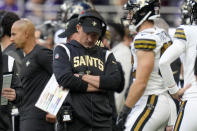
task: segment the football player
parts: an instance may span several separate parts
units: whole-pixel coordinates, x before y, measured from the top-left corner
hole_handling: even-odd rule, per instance
[[[168,88],[164,86],[164,82],[161,76],[159,69],[159,60],[162,54],[167,47],[171,45],[171,40],[168,34],[162,29],[155,27],[153,20],[159,16],[159,8],[160,4],[159,0],[128,0],[126,5],[129,10],[128,14],[130,29],[135,30],[138,32],[134,40],[134,52],[136,56],[136,61],[134,61],[134,65],[136,65],[136,78],[131,86],[124,106],[117,120],[117,124],[122,127],[125,131],[136,131],[140,130],[147,131],[163,131],[168,124],[172,110],[171,108],[175,109],[175,105],[172,99],[168,93]]]
[[[188,1],[188,2],[191,7],[191,25],[182,25],[176,29],[176,31],[174,37],[173,45],[166,50],[166,51],[161,58],[159,64],[160,62],[160,67],[161,73],[165,81],[166,86],[169,87],[169,91],[173,96],[175,98],[182,101],[181,104],[181,108],[180,108],[176,123],[174,127],[174,131],[193,131],[197,130],[197,126],[195,123],[197,122],[197,118],[194,112],[196,112],[197,108],[196,104],[197,100],[197,88],[196,78],[194,74],[194,65],[196,57],[197,51],[197,45],[196,41],[197,35],[197,28],[196,24],[197,20],[197,3],[193,1],[189,0]],[[184,56],[182,60],[183,65],[184,77],[184,84],[185,88],[181,89],[179,89],[172,76],[172,72],[170,67],[170,63],[171,63],[177,58],[181,55],[182,53]]]

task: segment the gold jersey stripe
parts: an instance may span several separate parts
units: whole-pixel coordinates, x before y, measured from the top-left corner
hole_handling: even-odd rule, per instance
[[[175,34],[175,36],[173,37],[180,39],[186,40],[186,36],[185,35]]]
[[[181,101],[181,105],[180,110],[178,116],[178,117],[175,124],[174,131],[178,131],[180,127],[181,122],[184,114],[184,109],[187,101],[183,101],[182,103]]]
[[[174,38],[176,38],[186,40],[186,36],[183,28],[177,28],[175,33]]]
[[[138,49],[155,49],[157,47],[153,45],[135,45],[135,48]]]
[[[177,32],[176,31],[175,35],[185,35],[185,33]]]
[[[150,50],[151,48],[151,50],[156,48],[156,41],[151,39],[136,39],[134,43],[135,48],[137,49],[141,49]]]
[[[154,40],[135,40],[134,44],[152,44],[156,45],[156,41]]]
[[[137,131],[142,130],[144,126],[148,120],[151,116],[153,112],[157,102],[158,96],[154,95],[150,95],[152,96],[149,96],[147,104],[144,110],[137,119],[132,129],[131,130],[133,131]],[[151,107],[148,107],[148,105],[152,105],[152,109]]]
[[[177,32],[181,33],[184,33],[184,30],[182,29],[177,29],[175,33],[179,33]]]

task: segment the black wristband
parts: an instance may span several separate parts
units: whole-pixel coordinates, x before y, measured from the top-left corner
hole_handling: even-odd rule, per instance
[[[131,112],[132,108],[127,107],[129,106],[124,105],[120,113],[117,118],[116,123],[117,126],[121,131],[125,129],[125,124],[128,114]]]
[[[122,109],[122,112],[126,114],[129,114],[131,111],[133,109],[127,106],[125,104]]]

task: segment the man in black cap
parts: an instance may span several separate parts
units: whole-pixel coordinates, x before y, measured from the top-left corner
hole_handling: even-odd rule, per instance
[[[76,37],[77,31],[76,26],[78,23],[78,18],[74,18],[66,22],[65,27],[65,31],[58,35],[59,38],[67,38],[66,44],[67,43],[68,43],[73,39]]]
[[[16,110],[16,106],[20,106],[20,100],[22,96],[21,87],[21,83],[19,79],[19,73],[21,69],[22,60],[24,56],[22,50],[16,48],[14,44],[12,43],[10,39],[11,33],[11,28],[14,22],[20,19],[18,15],[12,12],[2,10],[1,12],[0,10],[0,22],[0,40],[2,55],[2,63],[3,69],[2,67],[3,74],[8,74],[6,73],[12,74],[12,77],[11,88],[3,88],[2,91],[2,96],[5,94],[12,94],[10,98],[9,96],[9,101],[8,105],[0,105],[0,122],[1,120],[0,126],[0,130],[9,131],[13,130],[12,129],[12,124],[15,126],[15,131],[19,130],[18,124],[19,126],[19,116],[16,116],[18,112],[12,112],[13,116],[14,115],[11,119],[11,110],[14,111]],[[17,96],[16,100],[14,97],[17,95]],[[10,121],[13,120],[13,123]],[[11,109],[14,108],[14,110]]]
[[[78,24],[76,25],[77,33],[77,37],[70,41],[69,44],[65,44],[66,50],[61,46],[57,46],[54,51],[54,55],[53,68],[54,73],[58,82],[62,87],[70,90],[69,96],[66,99],[66,104],[70,106],[69,111],[67,109],[67,116],[71,116],[72,119],[63,119],[67,124],[67,131],[112,131],[112,107],[110,106],[109,93],[111,91],[118,91],[121,80],[120,72],[113,54],[106,50],[102,48],[94,45],[104,31],[104,22],[101,16],[95,11],[91,10],[81,14],[78,18]],[[68,117],[63,117],[64,118],[70,118]]]

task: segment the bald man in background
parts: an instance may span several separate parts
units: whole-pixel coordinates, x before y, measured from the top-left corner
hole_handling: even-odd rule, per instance
[[[54,123],[48,120],[47,117],[47,113],[35,107],[35,104],[39,97],[42,91],[50,78],[52,74],[52,50],[50,50],[37,44],[36,43],[36,39],[34,34],[35,32],[35,27],[30,20],[26,19],[22,19],[15,22],[12,27],[11,32],[11,41],[16,44],[16,47],[21,49],[25,52],[25,57],[22,64],[22,69],[20,73],[21,83],[22,81],[23,91],[24,95],[21,101],[22,104],[19,108],[21,118],[20,119],[20,131],[54,131]],[[16,95],[15,91],[11,90],[10,94],[6,94],[8,99],[9,99],[11,94],[12,94],[12,99],[16,99]]]

